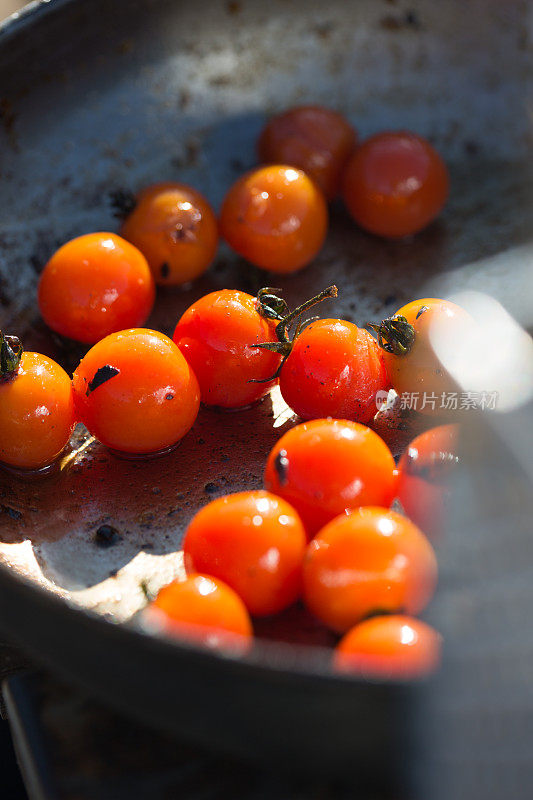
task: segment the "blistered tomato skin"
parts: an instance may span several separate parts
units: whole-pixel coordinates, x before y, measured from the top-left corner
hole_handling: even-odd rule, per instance
[[[241,291],[227,289],[211,293],[198,300],[183,314],[176,327],[173,337],[174,341],[196,374],[201,390],[201,401],[207,405],[229,408],[238,408],[249,405],[264,396],[274,385],[275,381],[266,381],[277,371],[281,358],[276,354],[252,345],[275,341],[275,322],[264,318],[258,313],[257,299]]]
[[[91,348],[74,372],[73,383],[77,411],[80,419],[94,436],[111,449],[126,453],[139,454],[156,453],[177,443],[190,429],[196,418],[199,406],[199,389],[196,377],[178,349],[169,338],[158,332],[146,329],[131,329],[110,335]]]
[[[296,340],[288,357],[284,363],[280,375],[280,390],[285,401],[303,420],[330,417],[368,423],[376,413],[376,394],[389,388],[390,384],[384,364],[383,354],[372,334],[351,323],[340,319],[325,319],[314,322],[307,326]]]
[[[195,572],[207,573],[223,580],[237,592],[252,615],[263,616],[277,613],[290,605],[299,597],[301,589],[301,572],[306,543],[304,528],[295,510],[281,498],[264,491],[252,491],[228,495],[212,502],[198,512],[187,529],[183,545],[185,566],[188,574]]]
[[[155,297],[155,284],[146,259],[138,249],[121,237],[112,233],[100,232],[81,236],[68,242],[57,250],[43,270],[38,287],[38,301],[42,316],[48,326],[61,335],[84,343],[93,344],[113,332],[141,325],[146,321],[152,309]]]
[[[453,476],[459,464],[459,426],[455,424],[435,427],[416,437],[409,445],[399,461],[398,497],[408,517],[432,539],[439,539],[445,531],[447,514],[450,508]]]
[[[449,190],[449,180],[447,168],[439,154],[423,137],[407,132],[384,132],[370,138],[357,147],[346,168],[344,176],[343,197],[351,215],[360,226],[369,232],[388,238],[400,238],[416,233],[424,228],[438,216],[446,201]]]
[[[360,676],[392,680],[417,679],[430,676],[440,665],[441,638],[435,630],[424,622],[411,617],[400,615],[375,616],[360,623],[350,630],[337,645],[333,664],[338,671],[356,674]]]
[[[216,650],[229,650],[242,654],[249,649],[253,633],[251,621],[244,604],[235,592],[222,581],[211,576],[198,574],[194,574],[181,581],[175,581],[161,589],[156,598],[145,611],[145,620],[167,634]]]
[[[358,423],[346,420],[320,419],[297,425],[281,437],[269,455],[264,476],[265,487],[286,500],[297,510],[310,537],[336,516],[363,505],[389,506],[395,497],[397,478],[394,459],[387,445],[374,431]]]
[[[405,354],[397,354],[384,351],[383,357],[392,386],[399,395],[417,393],[415,408],[426,414],[445,413],[446,395],[457,390],[457,386],[438,358],[433,345],[434,337],[443,337],[450,341],[456,341],[458,347],[463,337],[468,337],[473,320],[465,310],[453,302],[437,298],[423,298],[411,302],[400,308],[391,319],[402,317],[412,329],[410,333],[412,340]]]
[[[25,352],[22,356],[17,372],[8,378],[0,378],[0,462],[21,469],[39,469],[49,465],[59,456],[67,444],[74,426],[74,405],[70,377],[56,362],[39,353]]]
[[[317,254],[324,243],[328,222],[328,213],[325,199],[313,181],[302,171],[286,165],[271,165],[248,172],[231,187],[224,199],[220,215],[220,231],[222,236],[234,250],[254,265],[275,273],[286,274],[293,273],[307,265]]]
[[[301,169],[315,181],[329,201],[339,194],[343,170],[356,145],[357,133],[342,115],[330,109],[319,106],[300,106],[288,110],[273,117],[265,126],[258,141],[258,152],[260,160],[267,163],[287,164]]]
[[[386,508],[364,507],[336,518],[323,528],[309,544],[304,565],[304,599],[310,611],[329,627],[342,634],[365,617],[378,612],[416,614],[423,610],[433,595],[437,579],[437,562],[431,545],[421,531],[406,518]]]
[[[195,279],[205,272],[214,260],[218,244],[218,226],[216,217],[207,200],[197,191],[186,184],[174,183],[161,183],[146,188],[138,195],[134,209],[125,219],[121,228],[121,235],[137,247],[146,257],[156,283],[163,285],[179,285]]]

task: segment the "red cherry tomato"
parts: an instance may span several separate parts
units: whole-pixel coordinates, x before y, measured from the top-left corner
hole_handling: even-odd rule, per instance
[[[364,425],[344,420],[323,419],[297,425],[282,436],[269,455],[264,476],[265,487],[288,501],[299,513],[310,536],[338,515],[363,505],[390,505],[396,493],[396,473],[394,459],[388,447],[378,435]]]
[[[414,395],[410,407],[428,414],[445,413],[449,395],[457,391],[457,387],[449,373],[445,369],[436,354],[433,344],[436,336],[446,338],[458,343],[472,331],[473,320],[467,312],[452,302],[435,298],[424,298],[409,303],[402,307],[391,317],[383,321],[380,326],[376,326],[382,347],[385,365],[392,385],[399,395]]]
[[[0,380],[0,462],[20,469],[39,469],[49,465],[58,457],[67,444],[74,426],[74,405],[70,377],[56,362],[39,353],[19,351],[14,363],[6,369],[5,358],[1,357]],[[0,332],[0,347],[4,355],[5,338]]]
[[[196,418],[199,406],[199,389],[196,377],[178,349],[169,338],[158,332],[146,329],[130,329],[109,336],[93,346],[81,361],[73,376],[73,384],[77,409],[80,419],[92,434],[108,447],[125,453],[142,454],[154,453],[164,450],[177,443],[190,429]]]
[[[423,229],[439,214],[447,198],[449,189],[449,178],[445,164],[434,148],[423,137],[407,132],[384,132],[371,137],[357,148],[347,165],[344,177],[343,195],[350,214],[361,227],[382,237],[397,238],[413,234]]]
[[[386,391],[390,385],[383,359],[383,355],[375,339],[366,331],[349,322],[338,319],[323,319],[309,324],[296,339],[280,373],[280,389],[284,400],[303,419],[330,417],[353,420],[364,423],[369,422],[377,412],[376,395],[378,391]]]
[[[275,116],[264,127],[258,142],[258,152],[261,160],[268,163],[287,164],[302,169],[314,180],[327,198],[331,200],[339,193],[343,168],[354,149],[357,137],[356,132],[342,115],[330,109],[319,106],[304,106],[293,108]]]
[[[206,199],[192,187],[178,183],[161,183],[145,188],[137,197],[135,207],[122,223],[121,234],[145,255],[156,282],[163,285],[179,285],[195,279],[205,272],[215,258],[218,242],[218,228],[215,214]]]
[[[261,398],[271,389],[275,382],[266,380],[275,373],[280,363],[280,355],[252,346],[275,340],[275,322],[260,315],[257,299],[246,293],[235,290],[221,290],[204,296],[187,309],[177,324],[173,338],[197,376],[200,386],[202,403],[228,408],[237,408],[248,405]]]
[[[38,291],[38,301],[42,316],[49,327],[60,334],[78,341],[91,344],[114,332],[143,324],[151,312],[155,296],[154,282],[145,257],[136,247],[114,233],[90,233],[69,241],[54,254],[45,267],[40,279]]]
[[[430,543],[417,527],[406,518],[386,508],[365,507],[338,517],[323,528],[309,544],[304,565],[304,598],[307,606],[319,619],[334,630],[343,633],[366,617],[379,611],[383,612],[417,614],[425,607],[433,595],[437,578],[437,562]]]
[[[429,430],[416,437],[410,444],[402,456],[399,463],[398,497],[407,515],[430,537],[437,538],[443,534],[450,500],[452,474],[458,467],[459,425],[444,425]]]
[[[292,507],[282,499],[263,491],[252,491],[225,496],[210,503],[198,512],[187,529],[183,545],[185,566],[188,573],[198,571],[213,575],[223,580],[237,592],[252,615],[263,616],[277,613],[290,605],[298,598],[301,588],[301,568],[306,545],[305,533],[301,521]]]
[[[175,581],[161,589],[156,598],[144,612],[146,622],[157,627],[168,635],[176,636],[213,649],[228,649],[242,653],[249,649],[252,636],[252,626],[247,610],[239,596],[221,580],[208,575],[194,574],[182,581]]]
[[[304,267],[317,255],[325,240],[328,221],[327,207],[323,195],[310,178],[302,171],[289,166],[273,165],[260,168],[247,173],[232,186],[224,199],[220,216],[220,230],[223,237],[234,250],[254,265],[276,273],[292,273]]]
[[[358,624],[345,635],[336,648],[334,664],[337,671],[357,673],[366,677],[376,677],[390,679],[408,679],[425,677],[436,670],[440,662],[441,638],[437,632],[424,622],[410,617],[398,615],[375,616]]]

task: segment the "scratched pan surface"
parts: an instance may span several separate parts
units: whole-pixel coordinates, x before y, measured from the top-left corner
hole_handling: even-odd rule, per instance
[[[38,275],[53,250],[65,240],[91,230],[117,230],[109,202],[110,191],[167,179],[191,182],[217,206],[230,183],[255,162],[254,141],[269,113],[296,103],[321,102],[344,111],[364,136],[383,128],[409,128],[428,136],[444,154],[452,173],[452,197],[440,220],[412,240],[388,244],[357,230],[340,206],[333,208],[328,242],[313,264],[298,276],[280,279],[258,272],[222,247],[210,273],[186,289],[160,291],[150,325],[170,334],[181,313],[194,299],[219,287],[236,287],[254,292],[262,283],[281,286],[290,305],[334,282],[341,294],[326,312],[361,323],[383,316],[434,283],[453,290],[470,284],[499,294],[519,318],[528,311],[531,298],[513,283],[514,266],[528,241],[526,78],[531,65],[525,2],[360,2],[293,0],[188,3],[141,0],[107,2],[55,0],[34,6],[0,30],[0,324],[23,337],[26,347],[48,353],[73,370],[83,351],[52,336],[40,320],[34,297]],[[383,751],[406,754],[396,746],[410,735],[408,707],[417,688],[369,685],[332,677],[322,646],[331,642],[300,610],[292,611],[278,627],[262,622],[262,639],[295,638],[309,646],[302,649],[260,642],[247,663],[226,660],[141,634],[127,622],[145,603],[142,583],[152,592],[181,572],[180,539],[193,512],[217,494],[260,486],[264,459],[274,441],[296,421],[275,393],[258,406],[232,415],[203,409],[194,428],[172,454],[143,463],[117,459],[79,430],[60,468],[49,476],[25,480],[0,472],[0,625],[46,662],[152,722],[233,753],[330,768],[355,764],[373,769]],[[97,546],[94,533],[103,522],[114,525],[120,537],[109,549]],[[407,433],[395,429],[389,439],[396,450]]]

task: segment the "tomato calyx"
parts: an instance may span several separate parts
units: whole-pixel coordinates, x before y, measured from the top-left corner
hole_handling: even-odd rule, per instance
[[[385,352],[399,356],[404,356],[408,354],[412,347],[415,339],[415,332],[413,327],[403,315],[394,315],[385,319],[378,325],[369,322],[366,327],[375,331],[378,335],[378,344]]]
[[[129,190],[120,188],[109,193],[109,198],[113,211],[113,215],[120,220],[124,220],[133,212],[137,205],[137,200],[135,195]]]
[[[286,301],[274,294],[280,290],[267,287],[259,291],[257,296],[258,302],[258,313],[268,318],[278,320],[275,331],[278,341],[250,345],[250,346],[267,350],[281,355],[282,359],[275,373],[267,379],[252,379],[248,382],[266,383],[278,378],[285,362],[292,350],[294,343],[306,325],[319,317],[314,317],[306,319],[301,319],[304,313],[327,298],[337,297],[339,291],[335,285],[331,285],[315,296],[296,307],[293,311],[289,311]],[[290,329],[296,322],[296,327],[291,339],[289,333]]]
[[[15,376],[18,370],[23,351],[22,343],[18,337],[11,335],[5,335],[0,330],[0,381],[9,379]]]

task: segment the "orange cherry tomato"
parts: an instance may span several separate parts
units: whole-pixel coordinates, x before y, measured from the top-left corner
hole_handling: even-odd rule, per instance
[[[423,137],[407,132],[384,132],[369,138],[357,148],[347,165],[344,177],[343,197],[351,215],[360,226],[370,232],[388,238],[398,238],[413,234],[421,230],[437,217],[445,203],[449,189],[449,179],[447,169],[439,154]]]
[[[223,202],[220,218],[220,233],[234,250],[253,264],[270,271],[281,274],[292,273],[306,266],[316,255],[323,245],[327,231],[328,215],[325,199],[312,180],[302,171],[289,166],[273,165],[259,168],[245,174],[230,189]]]
[[[337,646],[334,659],[334,666],[339,671],[356,673],[369,677],[377,677],[391,679],[404,679],[425,677],[435,671],[440,663],[441,637],[432,627],[417,619],[400,615],[388,615],[370,618],[358,624],[347,633]]]
[[[81,361],[73,376],[73,384],[77,411],[80,419],[92,434],[108,447],[125,453],[144,454],[162,451],[177,443],[190,429],[196,418],[199,406],[199,388],[195,375],[174,343],[162,333],[146,329],[130,329],[109,336],[94,345]]]
[[[168,635],[176,636],[213,649],[229,649],[242,653],[249,649],[253,633],[250,618],[245,606],[237,594],[221,580],[208,575],[194,574],[182,581],[175,581],[162,588],[155,599],[144,612],[146,623],[154,625]]]
[[[444,368],[434,349],[434,336],[445,337],[460,344],[461,340],[469,335],[473,321],[469,314],[459,306],[449,301],[436,298],[424,298],[409,303],[402,307],[391,317],[383,321],[377,328],[384,354],[384,360],[391,383],[398,394],[413,395],[409,407],[427,414],[436,413],[445,413],[449,394],[457,391],[457,387],[449,373]]]
[[[399,461],[398,497],[407,515],[430,537],[437,538],[443,534],[450,502],[452,476],[459,463],[459,425],[452,424],[440,426],[429,430],[416,437],[409,445]]]
[[[377,612],[417,614],[425,607],[433,595],[437,578],[437,562],[430,543],[419,529],[406,518],[388,509],[371,506],[357,509],[346,515],[341,515],[325,526],[309,544],[303,569],[304,599],[310,611],[333,630],[343,633],[366,617]]]
[[[75,424],[73,395],[69,376],[56,362],[39,353],[25,351],[9,371],[0,370],[0,462],[20,469],[39,469],[50,465],[60,454],[67,444]],[[4,339],[0,332],[1,348]]]
[[[124,239],[112,233],[101,232],[81,236],[68,242],[57,250],[45,267],[40,279],[38,290],[38,300],[41,313],[47,325],[59,334],[81,342],[92,344],[113,332],[143,324],[151,312],[155,297],[154,281],[145,258],[139,250]]]
[[[390,505],[396,493],[396,473],[394,459],[386,444],[374,431],[359,423],[343,420],[321,419],[298,425],[282,436],[269,455],[265,471],[264,482],[267,489],[284,498],[297,510],[310,536],[338,515],[363,505]]]
[[[314,180],[327,198],[331,201],[339,192],[343,169],[355,146],[357,138],[356,132],[342,115],[330,109],[319,106],[304,106],[292,108],[273,117],[265,126],[258,141],[258,153],[261,161],[269,163],[287,164],[302,169]]]
[[[264,491],[250,491],[225,496],[210,503],[198,512],[188,527],[183,544],[185,566],[188,573],[197,571],[215,576],[223,580],[237,592],[252,615],[263,616],[277,613],[292,604],[299,596],[301,589],[301,570],[306,544],[306,538],[302,523],[294,509],[282,499]]]
[[[135,207],[122,224],[121,235],[137,247],[146,257],[156,282],[163,285],[179,285],[195,279],[205,272],[214,260],[218,244],[218,229],[216,217],[209,203],[199,192],[187,185],[178,183],[161,183],[146,188],[138,195]]]
[[[202,403],[228,408],[239,408],[250,404],[261,398],[271,389],[275,382],[266,380],[276,372],[281,359],[278,354],[252,346],[275,340],[275,322],[262,316],[259,312],[258,299],[240,291],[227,289],[211,293],[201,298],[186,310],[177,324],[173,338],[197,376],[200,386]]]
[[[376,393],[389,389],[390,383],[384,364],[383,354],[374,338],[366,331],[349,322],[338,319],[323,319],[310,323],[296,339],[280,373],[280,390],[285,401],[302,419],[309,419],[330,417],[353,420],[364,423],[369,422],[376,414]]]

